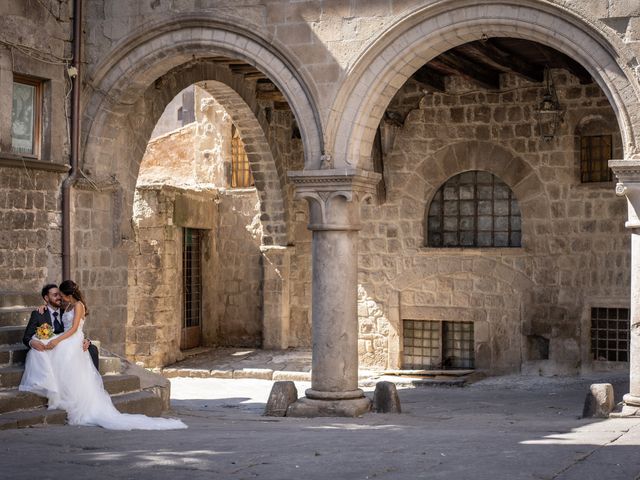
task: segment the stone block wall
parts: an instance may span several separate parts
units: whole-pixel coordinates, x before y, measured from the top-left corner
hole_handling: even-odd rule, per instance
[[[363,229],[360,235],[360,358],[363,363],[386,367],[400,364],[403,319],[438,320],[472,318],[476,326],[475,350],[477,366],[495,372],[518,371],[521,361],[533,361],[545,373],[574,372],[590,360],[584,330],[589,328],[583,312],[598,297],[607,306],[628,302],[629,276],[629,239],[624,227],[626,203],[614,195],[612,181],[601,184],[580,184],[578,138],[580,134],[613,134],[613,158],[622,153],[619,130],[607,99],[595,84],[582,85],[564,70],[552,71],[560,102],[566,112],[557,137],[548,143],[538,136],[534,112],[541,95],[539,87],[513,75],[503,75],[501,92],[486,92],[453,76],[449,81],[446,94],[424,94],[416,83],[407,82],[387,109],[406,117],[395,138],[394,146],[384,163],[387,200],[383,206],[363,206]],[[434,194],[445,180],[464,170],[488,170],[510,185],[522,208],[523,235],[522,248],[440,249],[426,247],[425,215]],[[549,361],[541,362],[528,339],[542,337],[549,341]],[[399,334],[396,345],[383,345],[389,326]]]
[[[45,282],[61,282],[61,220],[60,189],[68,167],[69,142],[67,124],[68,106],[65,95],[70,85],[65,72],[65,62],[70,54],[70,1],[30,3],[17,0],[8,0],[0,4],[0,271],[0,292],[31,293],[39,292]],[[31,155],[13,153],[12,146],[13,81],[16,74],[40,80],[42,89],[42,106],[39,151]]]

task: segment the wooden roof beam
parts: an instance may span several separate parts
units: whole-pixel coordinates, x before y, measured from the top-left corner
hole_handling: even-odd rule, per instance
[[[450,51],[442,54],[431,61],[428,65],[444,70],[448,70],[453,75],[460,75],[481,85],[491,90],[499,90],[500,86],[499,77],[500,72],[494,69],[478,64],[455,52]]]
[[[423,66],[419,69],[413,74],[413,78],[417,81],[423,84],[427,87],[434,90],[441,92],[445,92],[445,79],[443,75],[432,69],[427,65]]]
[[[472,42],[461,47],[471,51],[474,56],[476,56],[490,64],[492,63],[502,68],[516,73],[533,82],[542,82],[544,79],[544,70],[539,69],[516,54],[507,52],[498,47],[490,40]]]

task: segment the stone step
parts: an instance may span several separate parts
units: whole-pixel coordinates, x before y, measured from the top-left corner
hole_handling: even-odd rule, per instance
[[[39,292],[10,292],[0,291],[0,308],[19,307],[29,307],[32,309],[36,306],[42,305],[44,302]]]
[[[122,361],[117,357],[108,357],[100,356],[99,361],[100,371],[101,375],[114,374],[120,373],[122,369]]]
[[[5,345],[10,344],[21,343],[24,333],[25,326],[2,326],[0,329],[0,345]]]
[[[28,392],[21,392],[16,388],[0,390],[0,414],[46,406],[47,402],[47,398]],[[104,389],[111,395],[120,395],[128,393],[132,393],[140,390],[140,378],[134,375],[107,375],[103,377]]]
[[[19,326],[26,327],[31,314],[34,308],[32,307],[0,307],[0,326]]]
[[[62,410],[49,410],[44,407],[41,407],[32,409],[0,414],[0,430],[9,429],[22,428],[37,425],[62,424],[66,423],[66,413]],[[133,413],[144,414],[150,416],[160,416],[162,412],[162,403],[161,399],[146,391],[138,391],[114,396],[113,395],[112,400],[116,408],[123,413]]]
[[[11,365],[13,366],[1,367],[0,370],[0,388],[17,388],[20,383],[24,370],[24,366],[19,366]]]
[[[26,358],[27,351],[28,351],[24,344],[20,343],[5,345],[0,345],[0,366],[18,365],[24,363]]]

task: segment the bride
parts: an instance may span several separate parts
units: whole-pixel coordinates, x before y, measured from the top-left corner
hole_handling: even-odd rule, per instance
[[[84,338],[83,327],[85,318],[89,313],[82,295],[76,283],[67,279],[59,287],[67,306],[62,318],[65,332],[47,340],[40,340],[48,346],[42,351],[30,350],[27,356],[25,370],[19,390],[32,392],[49,398],[48,409],[58,408],[66,410],[69,424],[98,426],[115,430],[130,430],[134,429],[151,430],[180,429],[187,427],[181,420],[160,418],[136,414],[122,414],[114,406],[109,395],[104,389],[101,376],[95,368],[87,351],[83,351],[82,346]]]

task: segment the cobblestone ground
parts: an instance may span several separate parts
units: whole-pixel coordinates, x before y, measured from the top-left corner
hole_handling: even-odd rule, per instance
[[[463,388],[401,388],[402,415],[369,414],[357,419],[318,418],[314,419],[260,417],[272,382],[252,379],[172,378],[173,415],[181,418],[190,426],[189,430],[162,432],[117,432],[89,427],[52,426],[0,432],[0,477],[14,479],[103,478],[134,479],[298,479],[516,479],[640,479],[640,419],[579,419],[589,383],[613,380],[617,395],[626,392],[625,374],[579,378],[502,377],[486,379]],[[297,383],[300,395],[309,384]]]

